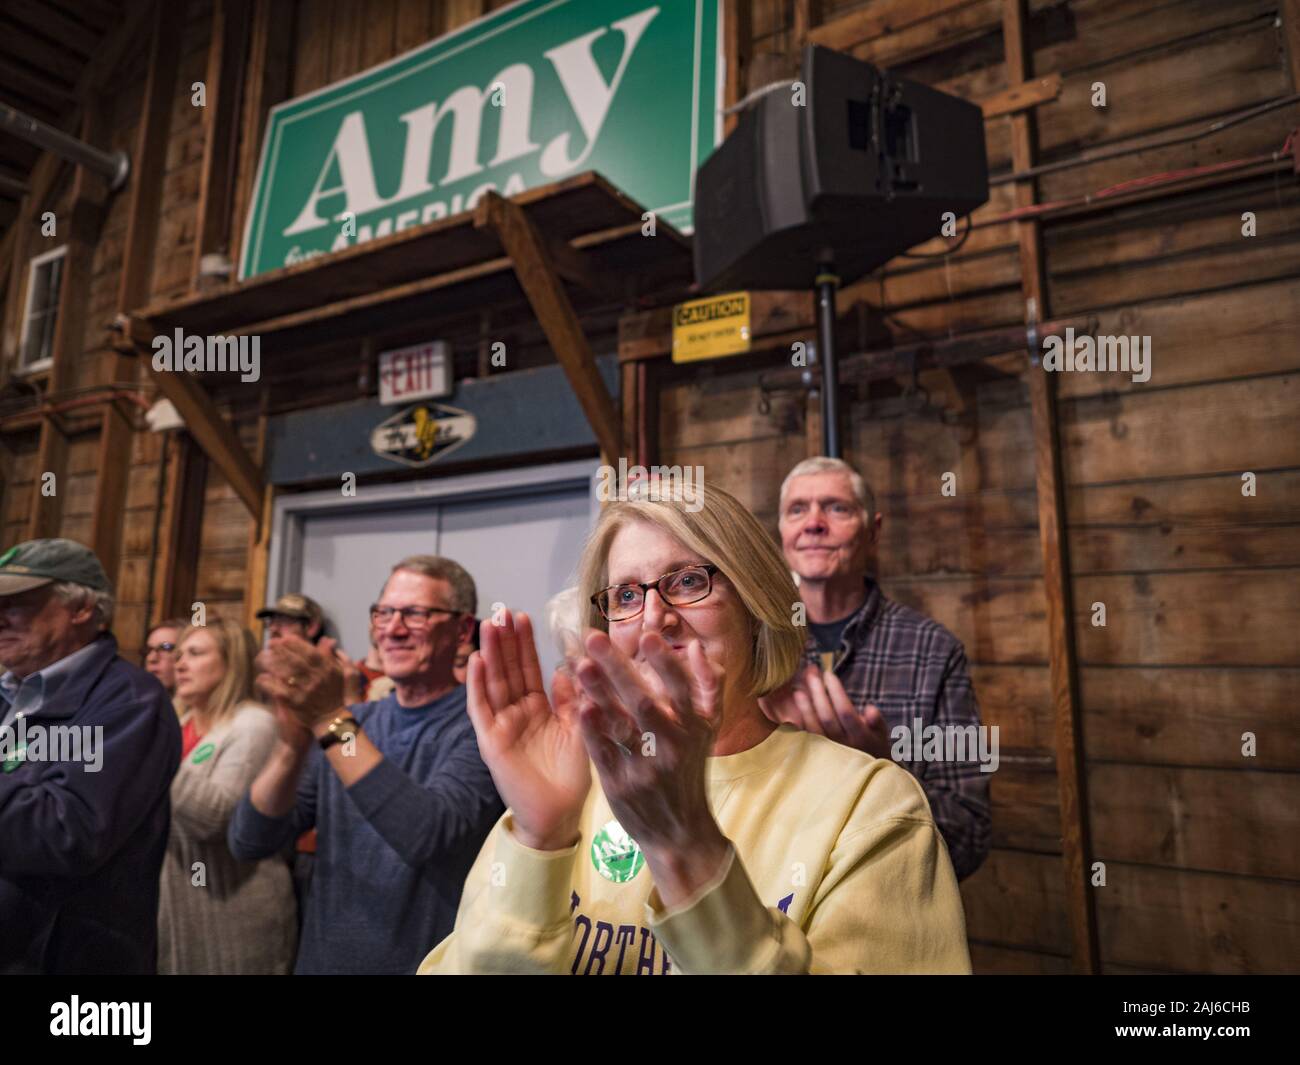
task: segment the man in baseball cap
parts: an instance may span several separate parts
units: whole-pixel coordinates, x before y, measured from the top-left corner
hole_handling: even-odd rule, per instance
[[[295,593],[289,593],[279,597],[273,606],[260,610],[255,617],[267,621],[267,631],[270,639],[279,639],[288,634],[298,635],[312,643],[317,643],[324,631],[324,616],[321,607],[311,598]]]
[[[166,693],[154,677],[121,658],[109,629],[115,608],[111,585],[93,551],[66,538],[27,541],[0,553],[0,660],[8,669],[0,678],[0,972],[78,974],[155,972],[159,876],[169,828],[169,789],[180,760],[180,729]]]

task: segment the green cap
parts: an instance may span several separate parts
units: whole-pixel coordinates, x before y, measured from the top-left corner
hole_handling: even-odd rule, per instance
[[[71,582],[97,591],[106,592],[111,590],[108,578],[92,550],[69,539],[52,539],[28,540],[0,554],[0,597],[16,594],[54,582]]]

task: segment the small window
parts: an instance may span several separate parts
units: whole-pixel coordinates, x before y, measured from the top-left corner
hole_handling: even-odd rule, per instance
[[[18,372],[32,372],[46,369],[52,364],[53,348],[66,250],[66,245],[36,257],[30,261]]]

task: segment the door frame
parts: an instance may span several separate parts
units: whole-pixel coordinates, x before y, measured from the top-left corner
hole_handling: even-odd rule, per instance
[[[298,589],[288,587],[288,576],[301,568],[306,518],[340,514],[355,515],[366,511],[427,504],[434,501],[440,504],[522,495],[536,495],[548,490],[568,490],[586,487],[592,528],[601,508],[596,489],[599,481],[600,459],[591,458],[463,475],[357,487],[356,497],[342,497],[338,488],[278,495],[274,503],[266,588],[266,604],[271,605],[281,595]]]

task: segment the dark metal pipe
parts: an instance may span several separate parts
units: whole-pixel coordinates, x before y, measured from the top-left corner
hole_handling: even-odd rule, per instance
[[[130,168],[129,157],[122,151],[106,152],[26,114],[0,101],[0,128],[29,143],[97,173],[107,181],[111,190],[116,191],[125,184]]]
[[[834,344],[835,316],[835,298],[840,279],[834,273],[833,264],[823,263],[815,280],[817,310],[818,358],[822,374],[822,409],[823,453],[826,457],[837,458],[841,457],[838,417],[838,381],[836,355]]]

